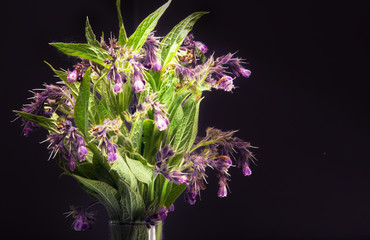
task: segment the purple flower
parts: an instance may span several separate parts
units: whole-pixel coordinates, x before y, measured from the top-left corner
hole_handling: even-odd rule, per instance
[[[167,160],[167,159],[175,154],[173,150],[169,145],[165,145],[164,147],[159,149],[156,155],[156,160],[157,158],[158,162],[163,162]]]
[[[216,59],[216,65],[214,69],[219,75],[221,70],[223,73],[228,66],[232,71],[236,77],[239,77],[241,75],[245,77],[249,77],[251,73],[250,70],[248,70],[241,66],[242,61],[238,58],[233,58],[233,54],[229,53],[227,55],[223,56],[220,57]]]
[[[50,155],[49,159],[54,158],[56,154],[60,153],[60,158],[64,160],[70,170],[74,171],[76,167],[76,160],[77,158],[81,161],[85,160],[86,156],[87,156],[88,152],[87,148],[85,146],[85,142],[83,138],[77,133],[77,128],[73,127],[71,121],[66,120],[59,125],[59,130],[60,128],[61,133],[54,133],[48,136],[46,140],[50,142],[48,149],[51,149]]]
[[[202,155],[192,154],[189,156],[185,156],[185,161],[189,162],[192,166],[189,170],[188,177],[189,175],[189,183],[186,189],[185,194],[185,199],[188,203],[192,205],[196,203],[196,198],[199,194],[200,197],[200,191],[205,189],[204,180],[205,182],[207,176],[205,172],[207,165],[208,167],[208,162]]]
[[[153,70],[157,72],[161,70],[162,67],[156,55],[157,47],[158,49],[159,42],[158,38],[154,37],[154,33],[150,33],[147,38],[146,42],[144,43],[143,48],[145,50],[146,54],[144,62],[144,66],[149,69],[153,66]]]
[[[99,142],[98,146],[100,150],[106,153],[107,155],[107,159],[109,162],[113,162],[117,160],[117,156],[116,153],[118,146],[117,144],[113,143],[108,139],[107,134],[109,131],[118,132],[118,127],[119,123],[115,120],[111,121],[110,119],[105,119],[103,123],[103,125],[96,125],[91,128],[89,132],[94,137],[93,140],[98,140]]]
[[[77,70],[75,70],[71,72],[67,75],[67,80],[69,83],[73,83],[76,82],[78,77]]]
[[[134,71],[132,79],[133,88],[135,93],[140,93],[144,91],[145,87],[145,82],[144,78],[142,74],[135,65],[133,65]]]
[[[218,196],[221,197],[226,197],[227,195],[227,177],[225,175],[221,175],[223,176],[220,176],[219,181],[219,185]]]
[[[166,219],[168,213],[168,209],[164,206],[160,208],[156,212],[145,219],[146,223],[147,223],[147,227],[149,228],[158,224],[164,220]]]
[[[249,165],[251,161],[253,162],[256,160],[253,154],[253,153],[248,149],[253,148],[249,142],[246,142],[241,139],[235,137],[234,139],[233,137],[233,145],[239,150],[240,154],[239,153],[240,157],[237,160],[237,167],[242,169],[242,172],[244,176],[248,176],[252,174],[252,172]]]
[[[184,173],[178,170],[173,170],[175,171],[167,172],[161,172],[163,176],[171,182],[174,182],[176,184],[189,184],[189,180],[186,173]]]
[[[34,100],[29,104],[24,105],[21,111],[27,113],[33,114],[34,115],[41,116],[49,118],[58,108],[61,109],[61,108],[70,109],[69,100],[73,98],[70,96],[70,92],[67,88],[54,85],[48,85],[44,84],[45,89],[42,89],[42,91],[34,94],[34,96],[30,99]],[[22,117],[23,127],[23,132],[25,136],[29,135],[32,130],[38,126],[38,125],[23,118]]]
[[[125,81],[126,77],[123,73],[121,76],[118,72],[117,68],[114,62],[114,60],[110,68],[108,75],[107,74],[108,79],[109,79],[114,82],[114,91],[115,93],[119,93],[122,92],[122,84],[124,79]]]
[[[232,77],[226,75],[224,76],[220,79],[218,81],[216,84],[218,89],[223,89],[225,91],[231,92],[233,88],[234,89],[235,88],[233,84],[233,80]]]
[[[135,80],[133,84],[134,92],[136,93],[140,93],[144,91],[145,87],[145,82],[140,80],[136,80],[136,82]]]
[[[165,114],[160,111],[156,110],[155,109],[154,119],[156,123],[158,129],[161,131],[165,130],[168,126],[169,122]]]
[[[198,41],[194,41],[195,46],[200,50],[203,54],[207,52],[208,50],[207,46],[202,43]]]
[[[114,87],[114,92],[117,93],[123,92],[122,91],[122,84],[120,83],[116,83]]]
[[[87,156],[88,152],[87,148],[84,146],[80,146],[78,149],[78,157],[80,161],[81,161],[85,160],[86,156]]]
[[[247,78],[251,75],[251,71],[242,67],[241,66],[238,70],[238,71],[242,76]]]
[[[217,170],[222,173],[227,173],[227,172],[231,165],[232,167],[232,163],[231,158],[225,155],[219,155],[218,157],[217,155],[217,160],[212,161],[212,167],[213,167]]]
[[[76,231],[81,231],[90,230],[92,225],[95,221],[95,218],[96,212],[89,212],[87,211],[87,207],[81,206],[77,207],[71,206],[71,211],[66,213],[68,215],[65,217],[72,216],[74,219],[74,223],[73,221],[72,228]]]

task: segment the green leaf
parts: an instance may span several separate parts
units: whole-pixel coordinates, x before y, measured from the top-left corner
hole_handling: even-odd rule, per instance
[[[161,55],[162,63],[162,68],[166,68],[165,67],[173,58],[176,54],[180,46],[185,38],[191,30],[193,27],[196,21],[202,16],[208,12],[196,12],[190,15],[178,24],[165,36],[161,42],[159,50]]]
[[[175,138],[173,143],[173,147],[175,151],[188,150],[192,144],[193,143],[194,131],[197,131],[197,127],[199,110],[200,101],[198,101],[194,95],[191,95],[186,101],[183,107],[182,106],[183,110],[184,117],[181,122],[177,129]]]
[[[119,23],[119,32],[118,45],[123,46],[125,45],[127,41],[127,37],[126,32],[124,26],[123,20],[121,12],[121,0],[117,0],[116,2],[116,6],[118,15]]]
[[[101,47],[99,42],[96,39],[96,37],[93,31],[89,22],[88,16],[86,19],[85,34],[87,41],[87,43],[91,45],[92,46],[99,48]]]
[[[78,97],[76,101],[74,112],[74,118],[76,125],[81,131],[83,133],[87,136],[88,127],[89,121],[88,123],[89,116],[89,112],[90,90],[90,80],[91,68],[88,68],[85,73],[83,78],[81,82],[80,89]]]
[[[149,185],[152,181],[153,180],[154,168],[149,166],[144,165],[141,161],[135,160],[128,157],[125,158],[125,159],[131,171],[139,181],[145,183]]]
[[[12,111],[16,113],[20,116],[31,122],[35,123],[51,132],[58,132],[56,120],[49,118],[28,113],[20,111],[14,110]]]
[[[153,73],[153,71],[151,70],[149,71],[143,71],[145,78],[146,82],[148,82],[153,90],[156,91],[157,89],[157,87],[154,79],[151,73]]]
[[[92,163],[88,162],[84,162],[82,163],[77,165],[75,171],[74,169],[73,173],[78,175],[89,179],[93,179],[97,180],[97,179],[94,167]]]
[[[141,148],[141,143],[143,131],[143,124],[144,120],[145,119],[141,118],[139,119],[138,119],[133,123],[132,128],[130,134],[130,138],[136,151],[136,152],[140,152]]]
[[[62,71],[54,69],[51,64],[47,63],[49,62],[44,61],[53,71],[64,83],[71,91],[72,94],[75,99],[77,99],[78,94],[78,90],[75,84],[72,84],[67,81],[67,76],[68,76],[67,72]]]
[[[94,171],[98,180],[102,181],[114,187],[116,187],[115,179],[112,177],[115,177],[110,174],[110,167],[107,161],[105,161],[101,151],[99,151],[95,144],[91,142],[87,143],[87,148],[93,153],[92,164],[93,162]]]
[[[172,186],[166,197],[165,201],[165,205],[168,209],[180,195],[186,188],[188,186],[185,184],[181,184],[177,185],[173,183],[168,183],[171,184],[172,184]]]
[[[154,127],[155,125],[153,120],[151,119],[145,119],[143,129],[144,127],[143,134],[143,141],[144,145],[143,154],[144,158],[149,159],[150,155],[151,157],[152,143],[152,136],[154,131]]]
[[[142,220],[140,219],[143,215],[145,210],[145,205],[142,197],[139,193],[135,191],[128,185],[125,182],[121,181],[120,184],[121,196],[120,205],[121,203],[122,215],[122,221],[129,221],[134,222],[132,221]]]
[[[89,194],[93,197],[100,201],[106,208],[109,215],[110,219],[117,219],[118,221],[120,214],[120,208],[119,201],[118,203],[117,199],[119,196],[117,190],[106,183],[101,181],[88,179],[74,174],[72,174]]]
[[[49,44],[57,48],[63,52],[68,55],[82,58],[91,60],[107,68],[109,68],[109,66],[103,62],[107,59],[112,59],[108,53],[108,52],[100,48],[95,47],[89,44],[73,43],[66,43],[54,42],[56,43],[51,43]]]
[[[133,50],[134,51],[139,51],[145,42],[149,33],[153,31],[153,30],[157,24],[158,21],[165,11],[171,2],[171,0],[168,1],[168,2],[159,8],[154,12],[144,19],[137,28],[133,35],[132,34],[128,40],[127,45],[127,46]]]
[[[112,163],[111,164],[111,170],[114,170],[118,175],[120,179],[121,180],[129,185],[132,189],[136,190],[138,185],[137,183],[137,179],[136,178],[128,166],[126,162],[120,152],[118,152],[116,153],[117,157],[117,160]]]

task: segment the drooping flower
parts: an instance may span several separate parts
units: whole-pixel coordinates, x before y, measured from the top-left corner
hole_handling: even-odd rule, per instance
[[[61,133],[54,133],[48,136],[46,141],[50,143],[48,147],[51,150],[49,159],[55,157],[59,153],[62,160],[64,160],[70,170],[74,172],[76,165],[76,159],[79,159],[80,162],[84,160],[88,154],[88,150],[85,146],[85,142],[83,138],[77,133],[77,128],[73,127],[71,122],[69,120],[65,120],[64,122],[59,125],[59,130],[60,128]]]
[[[159,149],[156,155],[157,162],[156,162],[154,171],[155,175],[162,174],[168,181],[173,182],[177,184],[188,184],[189,182],[188,178],[188,174],[176,169],[171,171],[169,171],[169,166],[167,162],[168,158],[174,155],[175,154],[171,147],[169,145],[165,145],[164,147]]]
[[[98,146],[100,150],[104,152],[107,156],[107,160],[110,162],[113,162],[117,160],[117,158],[116,154],[118,146],[116,143],[112,143],[107,136],[108,132],[112,131],[116,134],[118,132],[119,122],[116,120],[111,121],[110,119],[105,119],[103,123],[103,125],[96,125],[91,128],[89,132],[93,136],[93,140],[97,140],[99,142]]]
[[[74,70],[67,75],[67,80],[69,83],[73,83],[77,81],[78,75],[77,77],[77,72],[78,71]]]
[[[68,89],[62,86],[50,85],[44,84],[45,89],[38,89],[42,92],[33,92],[34,96],[29,99],[33,100],[31,103],[24,105],[21,111],[27,113],[29,113],[34,115],[41,116],[49,118],[57,109],[61,109],[65,108],[66,110],[70,109],[72,104],[70,102],[72,98]],[[23,132],[25,136],[29,135],[32,130],[39,126],[35,123],[31,122],[24,118],[22,118],[23,126]]]
[[[156,53],[159,43],[159,41],[157,37],[156,36],[155,38],[153,33],[150,33],[147,38],[143,46],[143,50],[144,49],[146,53],[144,63],[143,63],[145,67],[149,69],[152,68],[153,68],[153,70],[157,72],[161,70],[162,67],[156,55]]]
[[[219,188],[218,193],[217,193],[219,197],[226,197],[227,195],[227,182],[228,180],[226,176],[225,175],[221,175],[219,178]]]
[[[130,62],[132,66],[134,71],[133,74],[131,82],[133,86],[134,92],[136,93],[140,93],[144,91],[145,87],[145,81],[143,76],[139,69],[140,69],[140,65],[138,65],[135,61],[131,60],[130,61]]]
[[[73,83],[77,81],[81,81],[83,77],[84,73],[84,70],[86,70],[86,66],[83,65],[86,63],[82,62],[84,63],[79,63],[74,66],[75,69],[67,75],[67,80],[69,83]]]
[[[110,69],[107,76],[110,81],[114,82],[114,91],[115,93],[119,93],[122,92],[122,85],[126,80],[126,76],[124,73],[120,74],[118,72],[117,68],[115,64],[115,61],[113,61],[111,65]]]
[[[154,213],[149,213],[149,216],[146,217],[145,220],[147,227],[147,228],[151,228],[151,227],[159,224],[166,219],[167,215],[169,211],[166,207],[167,206],[162,206],[153,214]]]
[[[167,128],[169,123],[168,119],[164,113],[160,111],[156,110],[155,109],[154,119],[156,123],[158,129],[161,131],[165,130]]]
[[[89,207],[80,206],[74,207],[76,206],[70,206],[71,209],[72,210],[66,213],[67,217],[72,216],[74,219],[74,223],[73,221],[72,228],[76,231],[82,231],[89,230],[92,228],[92,224],[96,221],[95,217],[96,213],[97,212],[93,211],[88,212],[87,209]]]
[[[233,78],[229,76],[225,75],[221,78],[220,78],[216,84],[216,88],[219,89],[223,89],[225,91],[231,92],[233,88],[234,89],[235,88],[233,82]]]
[[[194,43],[195,45],[203,54],[207,52],[208,50],[207,46],[202,43],[203,42],[195,41]]]
[[[204,184],[205,181],[206,183],[206,169],[208,165],[208,161],[203,157],[205,156],[194,154],[190,154],[192,155],[185,156],[185,160],[191,164],[193,164],[192,165],[189,170],[188,174],[189,178],[189,183],[185,191],[185,199],[188,203],[192,205],[196,203],[196,198],[199,194],[200,197],[200,191],[205,189],[206,188]]]
[[[169,157],[171,157],[175,154],[173,150],[169,145],[165,145],[165,146],[159,149],[156,155],[156,160],[157,158],[158,162],[162,162],[166,161]]]

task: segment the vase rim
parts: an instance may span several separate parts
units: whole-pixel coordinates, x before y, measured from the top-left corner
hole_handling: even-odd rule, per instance
[[[110,219],[109,224],[116,225],[129,225],[127,226],[134,225],[145,225],[149,224],[145,221],[123,221],[115,220],[111,220]],[[155,225],[160,225],[164,223],[161,221],[162,222],[159,222]]]

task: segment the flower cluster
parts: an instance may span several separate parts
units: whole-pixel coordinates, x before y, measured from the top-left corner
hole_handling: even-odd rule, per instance
[[[113,162],[118,159],[117,158],[116,153],[118,145],[110,140],[107,135],[110,132],[114,132],[114,134],[118,134],[119,132],[119,125],[120,125],[118,120],[114,120],[112,121],[109,119],[105,119],[102,125],[97,125],[93,126],[89,132],[93,136],[93,140],[97,140],[99,142],[98,146],[101,151],[107,155],[107,159],[109,162]]]
[[[229,168],[234,165],[232,159],[236,160],[236,166],[242,169],[242,173],[246,176],[251,174],[250,165],[255,159],[254,155],[251,153],[250,148],[253,148],[250,143],[233,136],[236,131],[230,131],[224,132],[218,129],[212,128],[207,128],[206,135],[204,138],[199,138],[193,147],[193,150],[186,158],[190,165],[189,171],[190,181],[185,193],[185,199],[190,204],[194,204],[196,201],[196,196],[200,195],[200,191],[206,188],[204,183],[207,177],[206,172],[206,168],[209,167],[217,171],[217,175],[219,179],[219,184],[218,197],[227,197],[228,182],[230,175],[228,172]],[[236,152],[239,156],[238,158],[234,157]]]
[[[63,86],[51,85],[44,84],[45,89],[37,89],[31,92],[35,95],[29,99],[33,100],[31,103],[27,104],[22,108],[22,112],[39,116],[47,117],[51,117],[56,110],[66,112],[72,111],[74,103],[75,102],[72,96],[70,91],[67,87]],[[34,128],[38,127],[38,124],[29,120],[22,118],[24,128],[23,129],[23,134],[26,136],[30,134]],[[38,90],[41,92],[34,92]]]
[[[34,128],[41,126],[48,131],[47,139],[50,159],[59,156],[57,163],[70,175],[74,177],[93,198],[99,199],[106,208],[111,220],[132,222],[141,221],[151,227],[164,220],[169,212],[174,210],[173,204],[183,191],[186,201],[190,204],[195,204],[201,193],[206,187],[209,170],[216,172],[219,188],[217,193],[218,197],[226,197],[230,189],[228,185],[231,178],[229,171],[231,167],[240,168],[244,176],[251,175],[250,165],[255,159],[251,151],[252,144],[234,136],[236,131],[223,131],[209,127],[204,138],[197,137],[199,111],[204,91],[216,89],[232,92],[235,88],[234,81],[239,77],[248,78],[252,72],[245,67],[245,61],[231,53],[219,57],[209,54],[209,49],[203,41],[198,41],[190,31],[194,24],[205,12],[194,13],[177,25],[163,38],[155,35],[154,26],[171,1],[168,2],[144,20],[130,37],[126,36],[119,9],[120,31],[117,40],[112,33],[108,39],[103,37],[98,41],[87,19],[86,32],[87,43],[50,43],[66,54],[78,57],[77,64],[71,65],[72,70],[51,70],[62,80],[55,85],[44,84],[44,88],[32,92],[31,103],[22,107],[21,111],[14,111],[22,118],[24,135],[29,135]],[[73,207],[68,214],[74,218],[73,228],[79,232],[90,228],[95,219],[95,214],[87,211],[87,207]]]
[[[189,183],[188,179],[187,174],[182,172],[178,170],[174,170],[170,171],[169,168],[170,168],[167,162],[168,158],[173,156],[174,154],[173,150],[170,148],[171,147],[167,145],[162,148],[158,150],[156,157],[158,161],[157,162],[154,170],[156,175],[158,174],[162,174],[168,181],[173,182],[177,184],[187,184]]]
[[[77,128],[73,127],[71,122],[69,120],[65,120],[65,121],[59,124],[58,127],[60,133],[54,133],[48,136],[46,141],[49,141],[50,143],[48,147],[51,151],[49,159],[55,157],[59,153],[62,159],[67,165],[72,172],[76,167],[76,158],[81,162],[87,157],[88,151],[85,145],[85,142],[82,136],[77,133]]]
[[[87,211],[90,206],[93,206],[91,205],[87,207],[83,206],[70,206],[71,211],[70,211],[66,213],[66,217],[72,216],[74,219],[74,223],[73,221],[72,228],[76,231],[82,231],[89,230],[92,228],[92,224],[94,223],[96,219],[95,218],[96,212],[94,211],[89,212]]]

